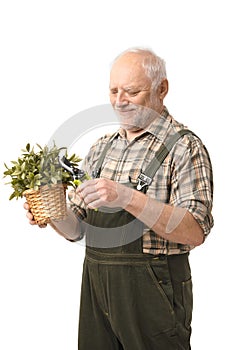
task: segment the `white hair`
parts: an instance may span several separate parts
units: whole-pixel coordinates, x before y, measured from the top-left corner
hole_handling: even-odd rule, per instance
[[[124,51],[116,57],[113,63],[119,58],[124,55],[128,53],[134,53],[139,55],[143,58],[142,65],[145,71],[145,73],[151,81],[152,85],[152,87],[151,85],[152,90],[156,90],[157,88],[163,80],[167,78],[166,69],[166,65],[164,60],[154,53],[151,49],[147,48],[136,47],[134,48],[130,48]]]

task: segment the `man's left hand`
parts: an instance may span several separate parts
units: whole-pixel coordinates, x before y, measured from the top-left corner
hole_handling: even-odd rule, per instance
[[[93,209],[98,208],[102,206],[109,207],[120,207],[125,208],[129,203],[131,199],[134,191],[130,188],[117,182],[108,179],[102,178],[98,178],[96,179],[88,180],[83,183],[77,188],[76,193],[81,197],[88,208]]]

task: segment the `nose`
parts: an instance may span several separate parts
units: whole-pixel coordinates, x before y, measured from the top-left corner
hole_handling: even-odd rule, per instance
[[[116,95],[115,98],[115,107],[120,108],[118,107],[123,107],[127,105],[128,105],[129,102],[127,97],[125,91],[121,90],[119,90]]]

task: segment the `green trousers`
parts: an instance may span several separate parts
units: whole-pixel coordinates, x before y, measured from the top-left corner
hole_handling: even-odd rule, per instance
[[[174,255],[164,255],[156,256],[142,253],[142,236],[122,245],[122,240],[126,235],[125,226],[119,225],[118,245],[114,237],[114,247],[96,247],[96,232],[100,233],[95,225],[91,225],[87,231],[87,245],[83,271],[80,308],[79,331],[79,350],[191,350],[190,344],[192,309],[192,285],[188,254]],[[109,236],[113,232],[115,238],[116,231],[109,229]],[[96,213],[97,218],[103,214]],[[132,227],[128,228],[132,231]]]

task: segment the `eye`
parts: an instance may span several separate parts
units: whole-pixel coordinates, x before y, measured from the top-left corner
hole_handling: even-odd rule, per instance
[[[112,89],[111,88],[110,93],[113,95],[118,93],[118,90],[116,89]]]
[[[127,92],[129,96],[133,97],[138,95],[140,92],[141,91],[137,91],[131,90],[133,91],[129,91]]]

